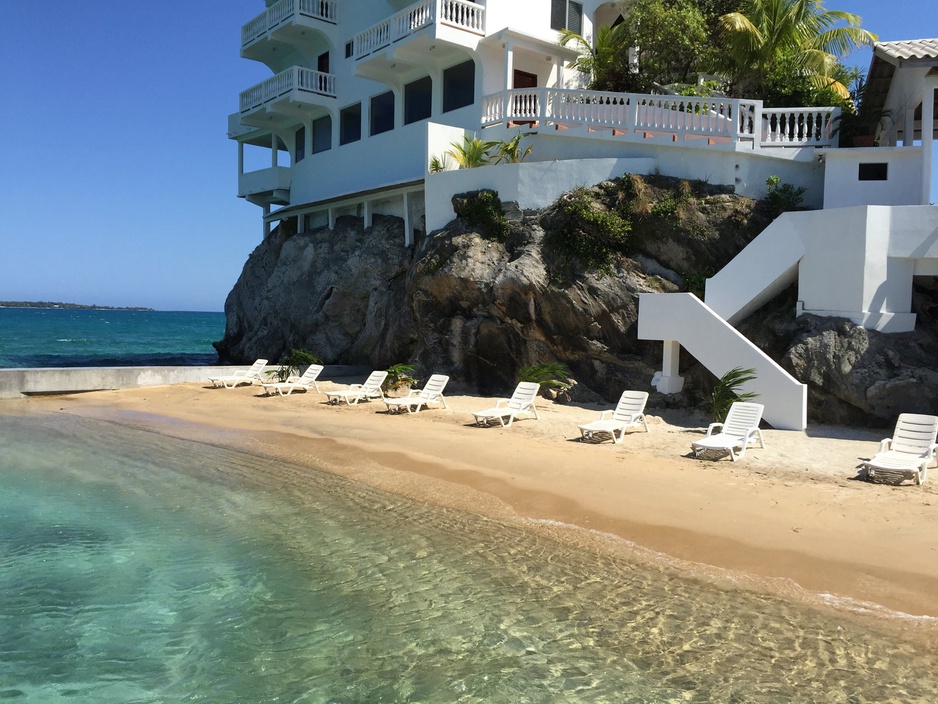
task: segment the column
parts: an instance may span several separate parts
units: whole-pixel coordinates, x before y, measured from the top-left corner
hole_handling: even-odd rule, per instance
[[[505,49],[506,62],[505,65],[505,100],[503,109],[504,125],[508,126],[508,119],[512,112],[512,98],[509,92],[513,86],[513,45],[510,40],[506,42]]]
[[[662,371],[655,374],[652,380],[652,384],[659,392],[667,394],[678,393],[683,389],[684,378],[679,375],[679,368],[680,346],[679,342],[672,340],[664,340],[663,345],[663,352]]]
[[[924,80],[921,131],[922,161],[922,191],[921,204],[926,205],[930,203],[933,161],[934,157],[934,108],[935,92],[938,87],[938,77],[928,76]]]
[[[266,218],[270,213],[270,205],[266,203],[263,207],[263,215],[262,219],[263,227],[262,239],[266,240],[269,235],[271,230],[270,225]]]
[[[414,242],[414,237],[411,214],[409,193],[405,191],[403,195],[403,215],[404,223],[405,247],[413,246]]]
[[[276,134],[271,133],[271,167],[278,167],[278,139]]]
[[[238,174],[240,178],[244,173],[244,143],[239,140],[238,143]]]
[[[373,224],[373,211],[371,201],[365,200],[363,204],[363,225],[365,229],[371,228]]]

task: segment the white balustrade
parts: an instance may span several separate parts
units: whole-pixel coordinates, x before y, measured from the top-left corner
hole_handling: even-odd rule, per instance
[[[832,134],[834,123],[839,114],[839,108],[821,107],[819,108],[763,108],[761,114],[761,142],[763,146],[826,146],[832,144]]]
[[[753,148],[780,146],[825,146],[832,143],[831,133],[839,108],[796,108],[764,109],[759,101],[733,99],[631,94],[555,88],[510,89],[486,96],[482,100],[482,127],[511,122],[531,122],[550,123],[569,127],[581,125],[619,130],[624,134],[643,132],[642,137],[666,134],[719,138],[718,142],[737,141],[753,141]]]
[[[248,112],[285,95],[295,90],[334,98],[336,94],[336,80],[334,75],[295,66],[245,91],[240,94],[240,109],[242,113]]]
[[[438,22],[478,34],[484,34],[484,6],[465,0],[421,0],[357,35],[354,39],[353,49],[355,58],[359,59],[405,38],[426,27],[432,26]]]
[[[246,46],[277,26],[299,15],[306,16],[333,24],[337,21],[335,0],[282,0],[269,8],[242,27],[242,46]]]

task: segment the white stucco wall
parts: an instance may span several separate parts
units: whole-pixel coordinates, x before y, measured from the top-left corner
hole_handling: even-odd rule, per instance
[[[922,205],[921,193],[922,187],[921,169],[922,151],[920,147],[885,148],[873,147],[870,148],[830,149],[817,150],[825,162],[823,208],[838,208],[862,205]],[[884,181],[859,181],[858,172],[860,163],[887,163],[888,178]]]
[[[524,209],[544,208],[560,195],[578,186],[588,186],[629,173],[649,174],[655,170],[655,162],[651,159],[577,159],[577,160],[494,165],[430,175],[426,181],[426,231],[433,231],[444,226],[455,217],[451,203],[452,196],[458,193],[482,189],[491,189],[497,191],[502,202],[515,201]]]

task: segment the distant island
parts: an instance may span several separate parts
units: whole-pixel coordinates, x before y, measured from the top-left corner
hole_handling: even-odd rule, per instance
[[[0,308],[22,308],[45,309],[99,310],[115,310],[138,311],[154,311],[155,309],[144,307],[119,307],[92,305],[58,302],[32,301],[0,301]]]

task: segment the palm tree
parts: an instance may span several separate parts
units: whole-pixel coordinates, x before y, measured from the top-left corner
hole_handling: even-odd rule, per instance
[[[719,21],[723,39],[722,51],[718,54],[716,70],[732,78],[734,94],[752,96],[758,93],[773,64],[783,60],[791,62],[797,71],[816,89],[832,89],[842,97],[849,97],[849,90],[832,76],[840,59],[856,47],[873,45],[878,36],[859,27],[861,17],[842,11],[825,10],[822,0],[744,0],[740,10],[723,15]]]
[[[445,154],[450,156],[458,163],[460,168],[474,168],[490,163],[492,156],[491,151],[497,147],[499,143],[494,141],[486,141],[476,137],[465,135],[462,144],[455,142],[450,145],[454,148]]]
[[[560,42],[561,46],[573,45],[580,55],[571,65],[575,69],[590,76],[590,88],[594,90],[615,91],[622,91],[630,81],[630,74],[627,39],[625,35],[625,25],[621,23],[615,27],[604,25],[596,28],[594,44],[580,35],[567,29],[561,31]]]

